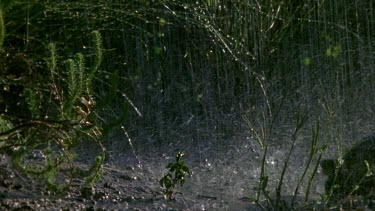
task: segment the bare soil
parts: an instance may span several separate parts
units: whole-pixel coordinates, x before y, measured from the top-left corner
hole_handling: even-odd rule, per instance
[[[200,180],[205,171],[209,171],[211,169],[197,166],[191,169],[194,174],[188,178],[185,186],[177,188],[173,201],[165,200],[162,190],[158,182],[164,171],[163,166],[175,158],[151,157],[137,158],[143,162],[136,162],[134,158],[124,158],[124,156],[107,162],[104,166],[104,172],[101,180],[92,187],[85,187],[83,181],[75,180],[68,193],[58,194],[52,192],[47,189],[41,178],[33,178],[20,173],[8,165],[2,165],[0,169],[0,210],[254,210],[255,208],[248,199],[238,197],[233,199],[233,193],[227,192],[230,185],[228,180],[227,187],[222,187],[220,193],[215,192],[218,187],[210,183],[210,188],[203,191],[193,192],[197,189],[203,188]],[[84,163],[78,165],[86,166]],[[195,170],[200,169],[201,173]]]
[[[258,187],[261,159],[261,151],[258,144],[249,136],[244,134],[227,137],[207,137],[207,141],[176,142],[162,146],[156,143],[142,143],[142,147],[135,146],[135,153],[131,150],[120,153],[121,149],[112,152],[105,163],[102,179],[92,187],[85,187],[83,181],[75,180],[72,185],[69,192],[62,194],[57,194],[47,190],[41,178],[33,178],[19,173],[12,168],[8,158],[2,156],[0,160],[0,210],[230,210],[260,210],[260,208],[254,205],[249,197],[254,196]],[[162,189],[159,184],[159,180],[166,172],[165,165],[175,160],[176,150],[183,150],[186,154],[185,160],[192,174],[187,178],[184,187],[177,187],[173,201],[164,200]],[[297,181],[306,163],[305,156],[309,151],[306,141],[310,137],[302,136],[295,149],[296,153],[293,153],[284,180],[282,192],[283,199],[288,203],[295,189]],[[270,147],[266,162],[266,170],[269,177],[268,190],[272,193],[277,184],[289,144],[284,137],[278,136],[279,140],[273,140],[274,144]],[[317,202],[324,191],[324,184],[326,177],[319,171],[314,180],[310,195],[311,210],[320,206]],[[306,182],[298,192],[297,203],[303,203],[306,188]],[[353,208],[367,208],[362,202],[357,202],[353,199],[343,205],[357,203]],[[76,163],[84,168],[87,162]],[[337,206],[335,210],[339,210],[341,206]],[[285,129],[286,135],[290,133]],[[301,210],[307,210],[304,206]]]

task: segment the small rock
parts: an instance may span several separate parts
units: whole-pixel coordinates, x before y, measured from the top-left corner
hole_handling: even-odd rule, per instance
[[[96,193],[95,193],[93,197],[94,200],[104,200],[109,198],[109,194],[105,192],[101,191],[100,191]]]
[[[120,195],[123,193],[120,191],[116,190],[112,193]]]
[[[6,198],[7,194],[4,192],[0,191],[0,198]]]
[[[120,178],[121,179],[129,181],[134,180],[134,178],[128,175],[121,175]]]
[[[105,182],[103,186],[106,188],[115,189],[114,185],[112,183],[106,182],[106,184]]]
[[[21,190],[19,189],[23,188],[22,184],[14,184],[12,188],[16,190]]]
[[[95,188],[93,187],[83,187],[81,190],[81,197],[85,198],[86,199],[91,199],[95,192]]]
[[[124,199],[126,202],[130,202],[135,201],[135,197],[133,196],[129,196]]]
[[[126,166],[125,169],[127,170],[134,171],[136,169],[132,166]]]

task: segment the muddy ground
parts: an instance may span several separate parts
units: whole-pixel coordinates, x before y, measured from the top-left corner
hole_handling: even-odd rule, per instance
[[[174,161],[174,152],[168,153],[161,153],[151,150],[146,154],[135,156],[131,153],[113,155],[106,162],[104,166],[104,172],[101,180],[91,188],[84,187],[83,181],[77,180],[73,182],[69,192],[65,194],[56,194],[48,190],[41,179],[27,176],[16,171],[12,168],[8,158],[3,157],[0,177],[0,210],[258,210],[248,198],[242,186],[249,178],[242,181],[238,180],[238,176],[245,176],[243,170],[230,169],[224,162],[233,163],[226,159],[218,157],[214,159],[207,156],[203,157],[198,155],[186,155],[186,161],[193,175],[188,177],[185,186],[177,188],[172,202],[164,199],[163,191],[159,184],[159,179],[167,171],[164,167],[168,163]],[[213,146],[200,146],[202,152]],[[84,162],[76,164],[85,166]],[[234,153],[230,149],[229,154]]]
[[[261,210],[247,197],[255,195],[259,179],[261,156],[259,145],[249,136],[242,134],[229,137],[217,137],[213,142],[211,136],[205,141],[178,142],[162,146],[156,143],[143,144],[141,151],[134,145],[134,153],[131,149],[119,154],[118,147],[116,152],[109,147],[109,156],[105,163],[103,176],[101,180],[91,188],[85,188],[82,181],[78,180],[74,181],[69,192],[60,196],[47,190],[43,182],[39,179],[23,175],[12,169],[9,161],[3,156],[0,169],[0,210],[230,210]],[[160,179],[166,171],[165,166],[174,160],[178,149],[183,150],[186,154],[185,160],[192,173],[188,178],[184,186],[176,188],[175,200],[169,201],[165,200],[159,183]],[[306,142],[308,137],[302,136],[296,145],[296,152],[291,155],[290,167],[286,171],[282,193],[285,200],[290,201],[291,196],[295,189],[296,182],[306,163],[305,155],[309,153]],[[266,161],[267,174],[269,178],[268,188],[271,194],[276,186],[288,147],[283,137],[283,142],[273,144],[270,148]],[[324,193],[324,184],[325,178],[319,169],[310,192],[310,209],[319,209],[319,202],[320,194]],[[297,202],[303,201],[306,190],[306,181],[298,192]],[[84,161],[76,165],[85,165]],[[306,206],[299,210],[307,210]]]
[[[75,181],[72,185],[69,192],[65,194],[56,194],[47,190],[42,181],[38,179],[25,176],[11,169],[2,170],[0,190],[0,210],[213,210],[231,210],[235,209],[242,210],[255,210],[250,208],[254,208],[249,200],[238,198],[228,198],[222,194],[208,193],[205,195],[189,191],[177,190],[174,201],[168,201],[164,199],[163,193],[158,181],[160,178],[155,175],[152,164],[121,165],[112,163],[106,163],[104,167],[104,173],[100,182],[90,188],[83,187],[83,181]]]

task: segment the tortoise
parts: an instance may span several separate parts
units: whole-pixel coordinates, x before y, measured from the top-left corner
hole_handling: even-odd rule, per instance
[[[355,195],[366,196],[375,195],[375,134],[373,134],[358,142],[358,143],[346,150],[343,156],[343,161],[341,166],[337,160],[330,159],[322,160],[320,164],[323,170],[324,175],[329,176],[325,184],[325,191],[328,196],[332,192],[333,197],[342,198],[351,195]]]

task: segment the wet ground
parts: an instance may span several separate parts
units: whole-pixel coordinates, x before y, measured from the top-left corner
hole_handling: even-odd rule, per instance
[[[186,189],[181,189],[177,190],[174,201],[168,201],[164,199],[162,190],[159,186],[159,177],[156,177],[153,166],[149,164],[139,165],[126,165],[106,164],[104,168],[104,174],[101,181],[94,186],[90,188],[83,187],[83,183],[79,181],[74,182],[68,194],[61,195],[57,195],[47,190],[44,186],[42,182],[19,174],[11,170],[2,170],[2,182],[0,188],[0,210],[213,210],[231,210],[235,208],[241,210],[250,210],[251,206],[250,201],[242,200],[239,198],[229,198],[220,193],[214,193],[207,190],[201,193],[193,193]],[[185,187],[194,186],[194,184],[190,184]],[[188,181],[189,184],[194,181]]]
[[[18,173],[4,164],[1,171],[0,197],[1,199],[0,210],[259,210],[248,197],[255,196],[255,192],[259,178],[260,153],[257,148],[257,143],[250,140],[250,137],[243,136],[241,137],[233,137],[220,144],[209,141],[197,144],[192,143],[188,146],[179,144],[168,145],[162,148],[153,148],[145,151],[140,155],[135,156],[131,152],[122,154],[112,154],[111,158],[105,162],[103,178],[91,188],[84,188],[83,181],[75,180],[68,194],[57,195],[47,190],[42,181]],[[186,162],[192,174],[188,177],[184,187],[176,187],[175,200],[171,201],[165,200],[158,180],[168,171],[164,167],[170,162],[174,161],[176,149],[184,149]],[[285,155],[280,150],[271,149],[270,158],[266,161],[270,174],[275,174],[280,164],[279,157]],[[288,177],[286,184],[292,179]],[[274,185],[272,180],[269,185]]]
[[[83,181],[75,180],[68,193],[59,195],[47,190],[42,181],[19,173],[7,165],[3,165],[1,170],[0,197],[0,210],[256,210],[255,206],[246,197],[244,190],[238,183],[244,183],[245,181],[237,181],[239,174],[245,175],[240,171],[232,170],[225,167],[224,160],[218,158],[211,161],[210,157],[202,158],[187,156],[186,160],[193,175],[188,177],[185,185],[176,189],[174,201],[165,200],[158,180],[166,171],[163,166],[174,160],[174,155],[168,156],[164,153],[159,154],[135,157],[133,156],[119,155],[107,161],[104,167],[102,180],[90,188],[84,187]]]
[[[248,198],[255,196],[260,174],[261,152],[259,145],[250,135],[244,133],[228,136],[201,136],[199,141],[192,139],[190,143],[186,141],[167,144],[162,146],[152,142],[142,145],[142,150],[137,150],[137,145],[134,152],[129,149],[123,153],[109,151],[111,156],[106,160],[102,180],[90,188],[84,188],[83,181],[75,180],[69,192],[63,195],[57,195],[47,190],[42,181],[18,173],[9,167],[9,162],[3,157],[0,163],[0,210],[230,210],[261,210]],[[187,179],[184,186],[176,188],[175,200],[171,201],[165,200],[158,180],[168,171],[164,167],[174,160],[178,149],[186,153],[185,160],[192,173]],[[309,141],[310,137],[301,135],[295,146],[295,151],[291,156],[289,166],[286,171],[282,188],[282,195],[286,201],[290,201],[291,196],[295,190],[296,182],[300,177],[306,163],[306,156],[309,152]],[[288,138],[290,133],[289,129],[285,128],[284,135],[280,134],[270,147],[266,162],[266,171],[269,178],[268,189],[273,196],[279,178],[283,163],[290,145]],[[311,209],[319,207],[320,194],[324,193],[325,176],[319,170],[311,188],[309,201]],[[298,193],[297,202],[303,202],[306,190],[306,181],[310,175],[310,169]],[[84,162],[76,164],[84,166]],[[306,207],[299,210],[307,210]],[[311,168],[315,167],[313,162]]]

